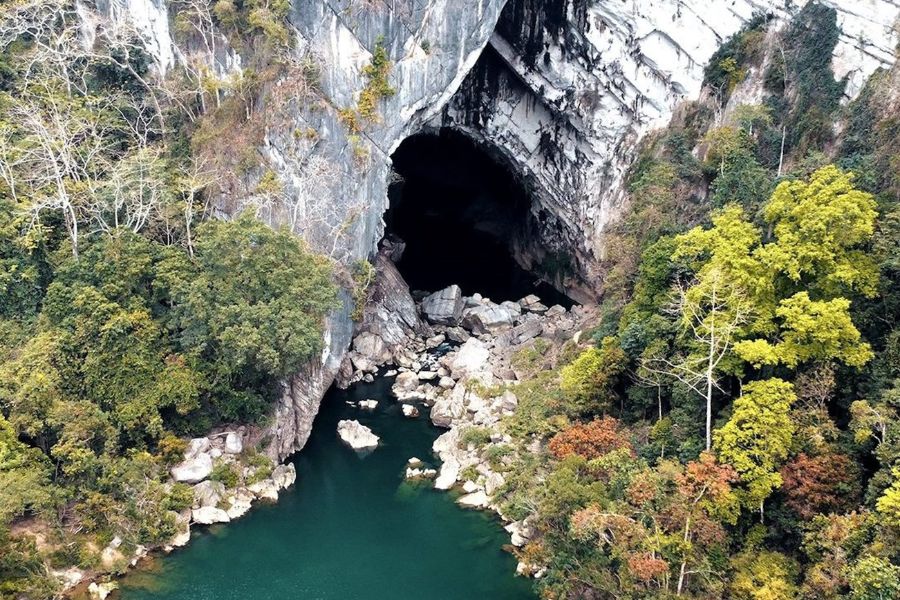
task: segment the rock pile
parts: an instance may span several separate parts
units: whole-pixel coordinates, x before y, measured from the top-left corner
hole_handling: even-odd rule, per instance
[[[539,337],[548,342],[578,339],[580,329],[596,318],[592,311],[576,305],[571,310],[559,305],[545,306],[537,296],[528,296],[517,302],[496,303],[478,294],[463,297],[458,285],[424,296],[418,307],[428,326],[423,335],[413,336],[387,360],[382,353],[360,356],[353,363],[386,365],[397,368],[392,392],[402,404],[404,415],[411,416],[417,402],[429,407],[433,424],[449,430],[434,441],[433,450],[442,462],[439,470],[427,469],[419,459],[411,459],[405,471],[408,479],[434,478],[434,487],[445,491],[460,485],[464,493],[458,500],[460,505],[473,508],[495,510],[504,520],[514,546],[523,546],[532,534],[529,520],[511,521],[503,516],[492,498],[505,483],[505,478],[486,458],[493,454],[508,463],[511,439],[502,429],[502,417],[513,415],[518,406],[518,397],[506,387],[516,382],[520,375],[512,359],[520,350],[533,346]],[[355,350],[380,347],[368,342],[354,345]],[[536,570],[522,564],[520,571],[533,574]],[[361,380],[366,373],[354,372],[352,379]]]

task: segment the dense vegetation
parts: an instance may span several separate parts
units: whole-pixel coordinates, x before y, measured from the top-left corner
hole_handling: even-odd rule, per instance
[[[521,449],[507,469],[502,511],[513,518],[528,518],[538,534],[519,553],[523,563],[547,568],[538,584],[545,598],[728,598],[760,600],[849,598],[870,600],[900,597],[900,472],[897,433],[900,381],[898,189],[896,182],[898,114],[889,99],[896,92],[898,69],[877,73],[857,100],[842,107],[843,84],[834,80],[829,61],[838,36],[834,10],[812,3],[767,44],[767,19],[759,18],[723,46],[706,72],[712,99],[690,107],[667,129],[648,141],[630,176],[631,210],[613,230],[605,302],[591,347],[533,348],[517,358],[533,375],[516,387],[521,405],[506,427]],[[731,107],[724,119],[714,118],[748,74],[762,68],[767,95],[762,105]],[[535,455],[535,438],[546,442]]]
[[[204,434],[217,425],[262,423],[282,379],[321,353],[323,317],[337,302],[331,262],[311,252],[295,234],[269,228],[249,213],[226,222],[209,218],[205,198],[209,187],[232,162],[204,163],[213,130],[229,121],[239,130],[252,113],[245,104],[254,93],[189,68],[164,84],[153,80],[147,57],[132,31],[105,28],[93,47],[82,46],[73,4],[64,0],[11,2],[0,9],[0,597],[53,597],[59,585],[48,569],[97,566],[102,548],[116,535],[126,551],[167,541],[175,532],[175,513],[192,503],[190,487],[168,482],[168,467],[182,458],[185,437]],[[258,60],[275,56],[288,39],[283,20],[286,2],[214,2],[214,18],[207,3],[181,2],[180,25],[204,24],[199,7],[238,43],[259,45]]]

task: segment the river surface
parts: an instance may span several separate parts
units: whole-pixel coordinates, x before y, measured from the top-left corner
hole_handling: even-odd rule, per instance
[[[293,458],[298,476],[295,486],[283,492],[277,505],[256,505],[248,514],[232,523],[195,531],[190,545],[123,578],[117,598],[128,600],[517,600],[534,600],[530,581],[514,576],[516,560],[500,548],[510,540],[497,521],[487,513],[460,509],[454,502],[455,495],[433,490],[429,484],[409,484],[403,478],[406,462],[413,455],[432,465],[431,444],[441,431],[431,426],[425,410],[418,419],[405,419],[388,391],[392,380],[380,379],[372,384],[360,384],[347,391],[332,390],[326,397],[307,446]],[[355,417],[381,437],[381,446],[363,458],[341,443],[335,432],[338,420]],[[369,413],[346,403],[368,398],[379,399],[378,409]]]

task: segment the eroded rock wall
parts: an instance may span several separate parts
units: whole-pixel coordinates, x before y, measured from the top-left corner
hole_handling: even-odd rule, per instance
[[[667,125],[677,104],[700,97],[704,67],[721,44],[757,13],[775,15],[774,27],[780,27],[807,2],[786,3],[770,0],[509,0],[486,52],[453,100],[431,125],[459,129],[484,143],[509,163],[535,193],[534,217],[542,224],[542,239],[520,248],[519,262],[538,264],[556,255],[568,255],[574,260],[568,272],[558,273],[557,284],[569,288],[575,297],[591,296],[600,284],[598,261],[603,255],[603,231],[622,211],[627,194],[622,183],[640,138],[650,130]],[[895,0],[824,1],[835,9],[842,33],[832,61],[837,79],[847,79],[847,98],[855,96],[874,69],[892,62],[897,38],[894,28],[900,6]]]

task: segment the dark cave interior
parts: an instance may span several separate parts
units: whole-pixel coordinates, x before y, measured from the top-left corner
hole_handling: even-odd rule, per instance
[[[531,293],[538,295],[545,303],[571,306],[572,300],[522,267],[514,258],[517,246],[535,237],[531,200],[526,189],[508,169],[472,140],[455,131],[444,129],[434,134],[420,134],[406,139],[392,156],[397,179],[389,188],[390,207],[385,216],[386,236],[400,238],[407,245],[397,267],[412,290],[434,291],[455,283],[467,296],[477,292],[497,302],[520,299]]]

